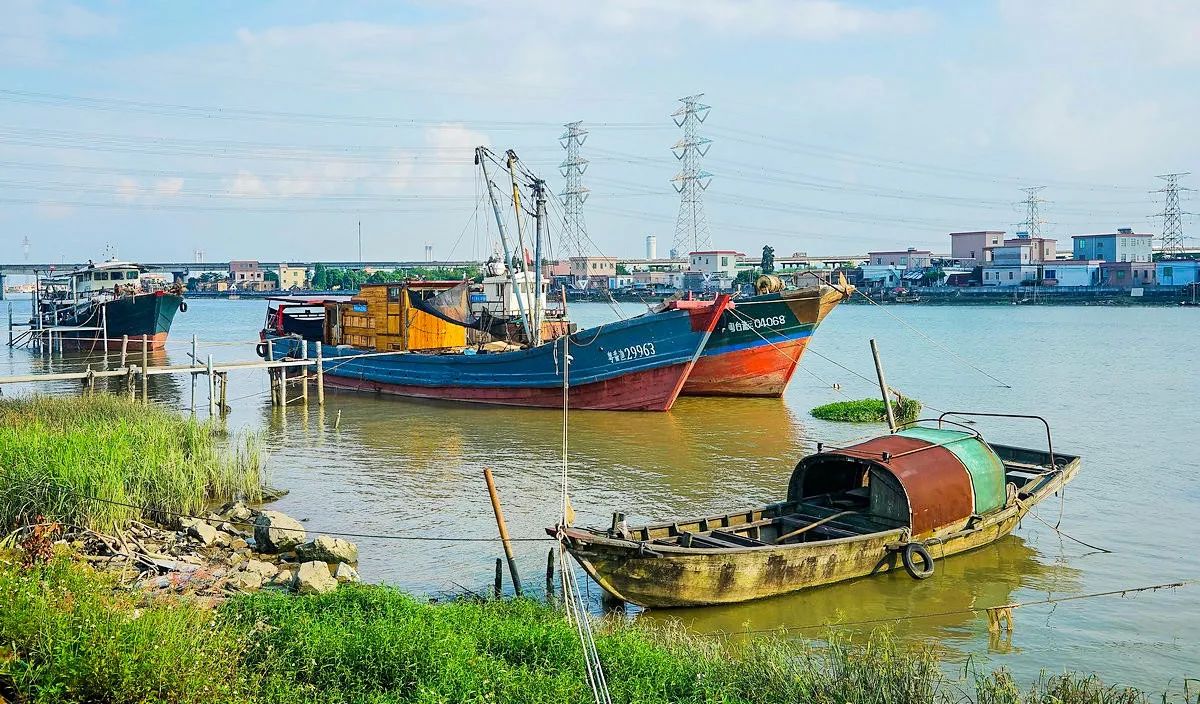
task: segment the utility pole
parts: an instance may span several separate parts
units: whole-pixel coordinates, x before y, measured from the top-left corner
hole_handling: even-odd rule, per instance
[[[565,177],[565,187],[562,193],[564,214],[563,219],[563,238],[570,252],[576,256],[583,256],[586,251],[584,243],[588,240],[583,213],[583,205],[589,194],[589,189],[582,185],[582,175],[586,172],[589,161],[580,155],[580,149],[586,140],[588,131],[582,127],[581,120],[564,124],[565,130],[560,137],[560,143],[567,152],[566,158],[560,165],[560,173]]]
[[[1163,230],[1160,251],[1165,258],[1173,258],[1183,255],[1185,246],[1182,223],[1183,216],[1191,214],[1181,210],[1179,199],[1179,191],[1190,191],[1194,189],[1179,186],[1179,178],[1190,174],[1190,172],[1177,172],[1156,176],[1166,182],[1163,187],[1150,193],[1161,193],[1165,195],[1163,211],[1153,217],[1163,218]]]
[[[1026,200],[1022,201],[1026,207],[1026,220],[1018,225],[1023,226],[1029,238],[1034,239],[1040,237],[1040,227],[1044,222],[1039,215],[1039,205],[1047,202],[1038,195],[1045,187],[1045,185],[1020,189],[1027,194]]]
[[[681,164],[680,170],[672,179],[673,186],[681,197],[672,251],[679,253],[698,251],[711,246],[711,239],[703,207],[702,195],[710,183],[712,175],[701,168],[701,158],[707,154],[712,141],[698,134],[699,127],[707,118],[711,106],[698,102],[704,94],[697,94],[679,99],[683,105],[672,114],[673,122],[683,130],[683,137],[672,146],[672,151]]]
[[[363,262],[362,243],[362,235],[361,220],[359,220],[357,224],[358,232],[358,260],[360,264]]]

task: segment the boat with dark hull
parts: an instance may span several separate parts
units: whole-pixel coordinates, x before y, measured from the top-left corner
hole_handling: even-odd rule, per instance
[[[596,582],[612,596],[644,607],[661,608],[731,603],[778,595],[903,568],[919,579],[932,575],[936,560],[987,545],[1010,533],[1033,506],[1062,490],[1080,469],[1080,457],[1054,452],[1047,424],[1047,450],[989,444],[974,430],[947,427],[944,415],[934,426],[917,425],[844,448],[820,451],[799,461],[791,476],[785,501],[731,513],[627,527],[622,514],[616,514],[609,529],[557,526],[546,531],[557,537]]]
[[[37,315],[30,323],[31,328],[52,329],[53,339],[65,349],[88,350],[120,350],[126,336],[129,349],[140,350],[143,344],[150,350],[163,349],[176,314],[187,309],[180,285],[166,286],[156,279],[144,276],[148,270],[140,265],[113,260],[87,266],[71,272],[62,278],[49,280],[39,287],[35,304]]]
[[[807,344],[819,325],[834,308],[853,294],[854,288],[842,278],[837,285],[813,278],[807,286],[785,290],[779,278],[763,276],[759,282],[760,294],[740,300],[724,312],[682,391],[686,396],[732,396],[781,397],[798,367]]]

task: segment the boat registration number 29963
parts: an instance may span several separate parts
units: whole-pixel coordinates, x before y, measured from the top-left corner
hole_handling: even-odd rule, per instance
[[[779,328],[785,326],[787,322],[785,316],[781,315],[767,317],[729,321],[726,327],[726,332],[743,332],[765,328]]]
[[[610,363],[622,362],[649,357],[656,354],[654,343],[650,342],[640,344],[632,345],[622,348],[606,352],[608,359]]]

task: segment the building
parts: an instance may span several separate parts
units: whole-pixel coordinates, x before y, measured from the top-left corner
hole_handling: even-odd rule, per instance
[[[304,289],[308,287],[308,273],[305,267],[290,266],[285,263],[280,263],[278,272],[280,288],[284,290],[300,289]]]
[[[571,275],[577,279],[600,277],[606,280],[610,277],[617,275],[617,257],[597,256],[570,257]]]
[[[1152,235],[1133,232],[1132,228],[1119,228],[1116,233],[1076,235],[1072,237],[1074,242],[1073,255],[1075,259],[1103,260],[1109,262],[1152,262]]]
[[[971,231],[950,233],[951,243],[951,251],[950,258],[959,261],[964,265],[974,266],[983,264],[990,260],[988,256],[989,248],[1000,245],[1004,238],[1005,231]]]
[[[904,270],[918,269],[930,266],[932,259],[932,252],[928,250],[920,250],[911,247],[903,251],[878,251],[868,252],[868,266],[886,266],[898,268]]]
[[[1056,260],[1056,239],[1040,237],[1029,237],[1028,233],[1017,233],[1017,237],[1004,240],[1004,246],[1025,245],[1030,245],[1030,262],[1037,263]]]
[[[230,288],[246,290],[266,290],[274,288],[275,284],[266,280],[264,271],[257,260],[230,260]]]
[[[653,260],[657,258],[656,236],[652,235],[647,235],[645,241],[645,247],[646,251],[645,256],[647,260]]]
[[[1046,284],[1062,287],[1096,286],[1100,281],[1100,271],[1102,262],[1098,260],[1056,260],[1044,263],[1042,277]]]
[[[1042,278],[1041,268],[1035,258],[1035,247],[1032,242],[1022,239],[1014,239],[1011,244],[990,247],[991,261],[984,265],[982,284],[986,286],[1009,286],[1020,285],[1026,281],[1036,281]]]
[[[1146,287],[1155,285],[1156,279],[1156,265],[1151,262],[1118,262],[1102,262],[1100,269],[1100,277],[1101,285],[1120,288]]]
[[[1155,263],[1157,284],[1167,286],[1185,286],[1200,282],[1200,261],[1188,259],[1176,260],[1168,260],[1164,259]]]
[[[697,251],[689,253],[689,271],[700,272],[707,275],[731,279],[736,278],[738,271],[738,256],[744,256],[733,250],[715,250],[711,251]]]

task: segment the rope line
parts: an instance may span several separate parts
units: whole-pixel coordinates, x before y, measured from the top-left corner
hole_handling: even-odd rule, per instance
[[[902,319],[874,300],[860,289],[856,287],[855,291],[861,295],[873,305],[879,308],[889,316],[932,344],[938,347],[972,369],[993,380],[1003,388],[1011,389],[1013,387],[967,360],[942,343],[933,338],[915,326]]]
[[[971,614],[998,609],[1014,609],[1029,606],[1055,604],[1071,601],[1119,595],[1123,597],[1128,594],[1180,588],[1199,583],[1200,579],[1187,579],[1178,581],[1152,585],[1134,587],[1061,597],[1050,597],[1038,600],[1000,604],[988,607],[969,607],[961,609],[893,617],[886,617],[837,623],[823,623],[794,626],[783,626],[767,629],[755,629],[740,631],[715,631],[695,633],[694,635],[704,637],[722,637],[800,631],[818,628],[843,628],[852,626],[885,624],[940,617]]]

